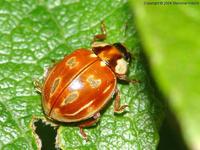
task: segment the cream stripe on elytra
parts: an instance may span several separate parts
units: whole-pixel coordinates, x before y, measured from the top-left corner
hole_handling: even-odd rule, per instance
[[[103,95],[105,93],[110,89],[111,85],[110,85],[103,91]]]
[[[60,82],[61,78],[60,79],[59,77],[55,79],[52,86],[51,87],[50,92],[51,96],[56,90]]]
[[[89,107],[90,107],[90,105],[95,101],[93,100],[90,101],[78,110],[72,114],[65,114],[65,116],[74,116],[83,110]]]

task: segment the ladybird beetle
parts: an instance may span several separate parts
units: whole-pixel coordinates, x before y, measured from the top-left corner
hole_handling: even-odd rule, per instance
[[[77,122],[81,122],[79,125],[81,135],[87,140],[87,136],[83,130],[84,127],[88,127],[93,125],[99,120],[100,116],[100,112],[109,101],[115,94],[114,108],[114,112],[118,113],[123,112],[127,105],[120,106],[120,95],[119,91],[117,87],[117,79],[122,80],[133,83],[138,81],[136,80],[128,80],[126,74],[129,60],[130,62],[131,55],[123,45],[119,43],[109,44],[96,41],[106,39],[106,33],[105,26],[102,22],[101,26],[102,34],[94,35],[94,40],[92,45],[92,49],[90,50],[82,48],[76,50],[72,53],[64,57],[64,59],[54,65],[49,71],[45,78],[43,86],[35,82],[37,90],[41,92],[42,96],[42,104],[45,115],[49,118],[56,121],[68,123]]]

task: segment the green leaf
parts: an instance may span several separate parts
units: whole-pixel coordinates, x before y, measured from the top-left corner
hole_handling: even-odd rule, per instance
[[[24,1],[2,1],[0,3],[0,98],[0,149],[36,149],[40,147],[38,139],[34,135],[34,131],[33,122],[35,118],[40,118],[44,117],[41,106],[41,96],[35,91],[33,83],[34,78],[42,79],[45,68],[52,65],[53,61],[57,61],[78,48],[82,47],[89,48],[94,35],[100,32],[100,23],[103,19],[107,27],[108,37],[106,41],[110,43],[119,42],[125,43],[128,48],[134,54],[135,58],[130,65],[129,73],[129,77],[141,80],[141,83],[128,85],[122,84],[118,84],[121,92],[121,104],[129,104],[128,112],[121,115],[114,115],[112,101],[102,113],[102,117],[99,123],[93,127],[85,130],[89,137],[89,142],[84,141],[80,134],[78,128],[62,124],[58,130],[56,141],[57,147],[64,149],[156,149],[159,140],[158,131],[162,120],[163,112],[162,104],[156,96],[149,79],[148,74],[145,68],[135,28],[133,25],[133,17],[127,1],[122,0],[116,1],[112,0],[98,1],[89,0],[79,1],[72,1],[68,0],[62,1],[38,1],[34,0]]]
[[[199,36],[200,30],[199,26],[200,22],[199,18],[200,12],[199,5],[165,5],[167,6],[146,5],[142,2],[137,1],[133,1],[134,10],[138,27],[145,49],[146,54],[149,60],[152,72],[157,83],[163,93],[168,100],[170,108],[175,115],[179,123],[185,141],[186,141],[190,148],[196,149],[200,149],[200,129],[199,124],[200,118],[199,114],[200,106],[200,85],[199,87],[200,80],[199,76],[200,72],[200,62],[199,55],[200,40]]]

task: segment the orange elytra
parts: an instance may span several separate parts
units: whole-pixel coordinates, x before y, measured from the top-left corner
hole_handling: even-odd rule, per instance
[[[128,80],[126,74],[129,60],[131,55],[123,45],[119,43],[112,44],[108,44],[100,42],[96,42],[97,38],[98,40],[102,40],[106,38],[105,26],[102,22],[102,29],[101,27],[103,33],[95,36],[92,46],[92,50],[81,48],[76,50],[72,53],[64,57],[64,59],[54,65],[50,70],[45,78],[44,83],[41,87],[36,85],[38,90],[41,91],[42,97],[42,104],[45,115],[49,118],[58,121],[67,123],[84,121],[79,124],[80,132],[85,139],[88,139],[82,128],[95,124],[100,116],[100,112],[109,101],[113,95],[116,95],[114,103],[114,112],[123,112],[127,105],[120,106],[120,98],[119,91],[117,88],[117,79],[122,80],[129,82],[137,82],[137,80]]]

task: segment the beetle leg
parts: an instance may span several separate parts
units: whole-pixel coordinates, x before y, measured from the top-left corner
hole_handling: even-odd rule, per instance
[[[134,79],[128,79],[126,75],[122,75],[116,74],[117,78],[122,81],[123,81],[134,84],[135,83],[140,83],[140,80]]]
[[[117,113],[123,113],[125,108],[129,106],[128,105],[124,105],[120,106],[120,93],[118,89],[116,88],[115,94],[116,92],[116,97],[114,101],[114,112]]]
[[[94,43],[96,41],[101,40],[105,40],[107,36],[106,29],[106,27],[103,20],[101,23],[101,34],[99,34],[95,35],[92,43]]]
[[[42,91],[42,83],[40,82],[38,81],[40,80],[34,79],[33,83],[35,88],[37,92],[41,93]]]
[[[99,112],[94,115],[92,120],[87,120],[89,121],[84,122],[79,125],[80,133],[85,140],[87,140],[87,135],[84,131],[83,128],[90,127],[97,123],[100,117],[100,113]]]

